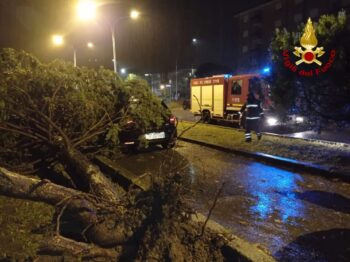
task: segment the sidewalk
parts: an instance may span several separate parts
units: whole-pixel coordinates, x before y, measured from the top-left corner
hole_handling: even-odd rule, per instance
[[[309,171],[318,172],[323,175],[333,176],[335,178],[341,177],[348,181],[350,178],[350,145],[339,143],[325,143],[317,141],[307,140],[295,138],[289,138],[271,135],[264,135],[261,141],[257,141],[255,134],[252,143],[246,143],[244,140],[244,133],[234,129],[220,126],[208,125],[199,123],[194,126],[195,123],[180,121],[178,125],[178,135],[185,139],[189,139],[199,144],[206,145],[230,152],[273,162],[306,169]]]

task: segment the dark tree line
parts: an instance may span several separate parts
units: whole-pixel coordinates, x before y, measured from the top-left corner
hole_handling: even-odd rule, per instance
[[[321,66],[315,64],[307,65],[303,64],[298,66],[298,71],[303,70],[308,71],[313,70],[313,76],[306,77],[294,72],[284,64],[284,59],[283,52],[288,49],[292,64],[299,59],[293,55],[294,48],[300,46],[300,38],[303,34],[305,24],[301,24],[298,28],[298,32],[290,32],[285,29],[277,29],[270,46],[272,62],[272,72],[268,79],[272,88],[272,97],[279,112],[287,113],[292,108],[296,109],[308,117],[314,127],[320,129],[335,123],[339,126],[349,125],[350,113],[350,52],[348,47],[350,44],[350,34],[347,18],[345,12],[341,12],[337,15],[322,15],[318,20],[313,23],[318,43],[318,47],[323,47],[326,53],[318,59],[323,63]],[[336,56],[333,63],[323,73],[321,70],[330,61],[331,50],[335,50]],[[316,69],[321,71],[321,74],[316,75]]]

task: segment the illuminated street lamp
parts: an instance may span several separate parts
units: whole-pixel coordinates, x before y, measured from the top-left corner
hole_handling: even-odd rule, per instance
[[[96,4],[94,0],[79,0],[79,1],[77,5],[77,11],[79,19],[80,19],[85,21],[94,19],[96,15]]]
[[[59,46],[63,45],[64,41],[64,39],[62,35],[53,35],[52,37],[52,41],[54,45]]]
[[[125,74],[126,73],[126,69],[125,68],[121,68],[120,72],[121,74]]]
[[[95,18],[96,14],[96,4],[94,0],[79,0],[77,7],[77,9],[78,17],[82,20],[86,21],[87,20],[92,20]],[[134,20],[138,19],[141,13],[136,10],[131,10],[129,16],[123,17],[118,18],[112,22],[110,27],[112,38],[113,58],[114,72],[117,73],[117,65],[116,52],[115,29],[117,24],[122,20],[130,18]]]
[[[61,35],[53,35],[52,37],[52,41],[55,46],[62,46],[64,43],[64,37]],[[75,46],[71,46],[73,50],[73,57],[74,67],[78,66],[77,65],[77,61],[76,50]],[[91,48],[95,47],[94,46],[92,42],[88,42],[90,43],[87,43],[87,47]]]
[[[140,13],[136,10],[132,10],[130,13],[130,18],[135,19],[137,19],[139,17]]]

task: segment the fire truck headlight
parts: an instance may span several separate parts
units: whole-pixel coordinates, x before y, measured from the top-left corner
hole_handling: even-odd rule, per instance
[[[277,125],[278,120],[277,119],[277,118],[272,117],[268,117],[266,121],[269,126],[273,126]]]
[[[303,123],[304,122],[304,118],[299,116],[297,117],[296,118],[296,123]]]

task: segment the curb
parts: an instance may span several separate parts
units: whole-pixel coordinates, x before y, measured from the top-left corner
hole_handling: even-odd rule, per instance
[[[114,178],[115,181],[120,185],[125,188],[127,188],[132,184],[145,191],[149,189],[151,186],[152,181],[151,178],[150,174],[146,173],[140,176],[136,175],[128,170],[117,165],[111,160],[106,157],[99,155],[97,156],[96,156],[94,160],[97,165],[105,172]]]
[[[257,160],[267,162],[276,165],[285,167],[296,168],[310,173],[316,175],[323,176],[327,178],[336,178],[346,182],[350,183],[350,175],[345,174],[333,171],[332,168],[327,167],[318,165],[312,163],[300,161],[296,160],[258,152],[252,152],[230,148],[225,147],[200,141],[190,139],[181,137],[178,137],[178,140],[203,146],[230,153],[236,154],[241,156],[253,158]]]

